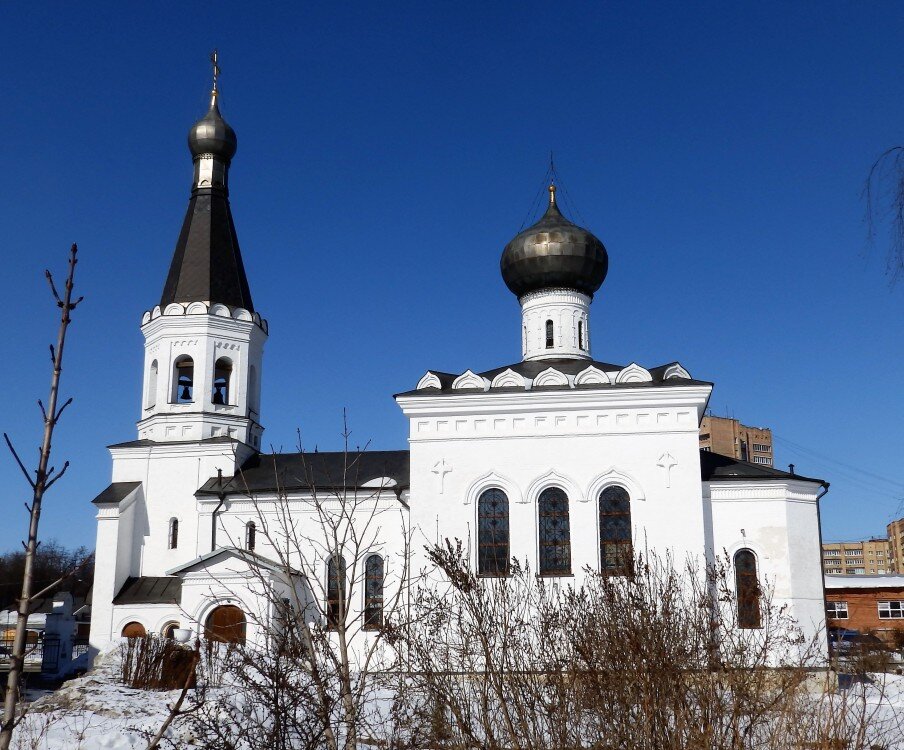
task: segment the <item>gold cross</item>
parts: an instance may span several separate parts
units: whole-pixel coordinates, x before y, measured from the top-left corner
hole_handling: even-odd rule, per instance
[[[218,63],[218,52],[215,48],[210,57],[210,60],[212,64],[213,68],[213,90],[215,93],[218,89],[218,77],[220,70]]]

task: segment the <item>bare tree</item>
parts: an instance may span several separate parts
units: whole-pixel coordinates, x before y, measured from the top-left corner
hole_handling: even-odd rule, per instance
[[[904,273],[904,146],[895,146],[885,151],[872,165],[863,190],[863,195],[866,205],[867,240],[870,246],[875,245],[879,228],[887,225],[889,234],[886,258],[886,273],[894,285]]]
[[[567,748],[774,750],[847,748],[867,750],[901,729],[875,722],[877,705],[833,693],[820,642],[805,640],[785,610],[773,604],[767,586],[760,593],[758,627],[743,627],[725,562],[702,570],[690,563],[675,566],[671,560],[637,555],[631,575],[609,576],[587,570],[581,587],[574,588],[542,579],[514,560],[508,577],[486,579],[474,574],[463,544],[447,542],[428,551],[448,585],[423,587],[413,599],[413,617],[397,633],[409,649],[411,686],[400,696],[411,719],[409,733],[394,740],[416,746],[536,750]]]
[[[47,406],[38,401],[43,417],[44,428],[38,463],[33,477],[26,468],[8,435],[4,433],[6,443],[32,489],[32,503],[26,506],[30,520],[25,555],[21,594],[18,601],[16,630],[10,660],[11,664],[4,703],[2,724],[0,724],[0,750],[8,750],[17,718],[18,685],[24,669],[27,621],[31,602],[34,598],[51,590],[54,584],[37,593],[33,592],[33,570],[38,543],[38,530],[44,494],[64,475],[69,463],[65,462],[58,473],[50,463],[53,432],[62,414],[72,399],[58,407],[59,388],[66,335],[71,321],[71,313],[83,298],[73,299],[74,275],[77,258],[77,247],[74,243],[70,248],[69,267],[62,298],[57,290],[50,272],[44,271],[53,295],[61,313],[56,345],[50,345],[50,351],[53,369]]]
[[[378,732],[386,719],[379,698],[399,662],[386,638],[385,621],[404,621],[408,577],[409,541],[407,511],[400,490],[387,484],[388,469],[374,487],[373,460],[368,475],[362,474],[368,448],[349,450],[349,429],[344,423],[342,456],[301,452],[290,470],[276,453],[261,459],[272,466],[274,490],[254,493],[240,473],[233,480],[253,502],[254,550],[243,554],[255,576],[254,586],[266,603],[250,614],[259,636],[256,642],[232,645],[218,655],[227,662],[223,682],[229,689],[207,691],[207,702],[195,720],[195,730],[209,748],[265,750],[324,747],[334,750],[354,750],[360,738]],[[241,702],[234,699],[234,690],[242,694]],[[262,564],[267,560],[277,563],[275,567]]]

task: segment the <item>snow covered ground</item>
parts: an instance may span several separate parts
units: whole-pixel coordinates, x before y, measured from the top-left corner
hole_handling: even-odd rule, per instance
[[[39,699],[29,708],[29,714],[16,731],[13,744],[14,750],[139,750],[145,748],[149,737],[156,733],[168,714],[169,708],[178,697],[179,691],[161,692],[135,690],[118,683],[119,663],[118,653],[113,652],[99,657],[95,670],[83,677],[66,683],[60,690]],[[873,684],[856,684],[851,689],[851,695],[865,698],[868,713],[874,724],[890,742],[881,746],[887,750],[904,750],[904,675],[878,675]],[[166,747],[199,748],[203,745],[192,735],[188,719],[176,719],[167,733]],[[191,691],[185,705],[190,705],[192,697]]]

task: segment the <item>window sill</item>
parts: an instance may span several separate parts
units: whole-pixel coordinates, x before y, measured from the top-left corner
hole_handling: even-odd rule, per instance
[[[537,573],[536,576],[538,578],[574,578],[574,573],[570,572],[563,572],[561,573]]]
[[[511,577],[511,573],[477,573],[476,577],[480,579],[503,579]]]

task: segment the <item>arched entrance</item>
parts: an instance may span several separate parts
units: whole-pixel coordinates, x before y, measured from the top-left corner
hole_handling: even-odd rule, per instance
[[[207,617],[205,623],[205,638],[210,641],[229,643],[244,643],[246,634],[246,622],[245,615],[239,607],[232,605],[222,605],[215,608]]]
[[[146,631],[144,627],[141,623],[133,621],[126,624],[123,629],[121,635],[125,638],[142,638],[146,636]]]

